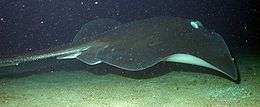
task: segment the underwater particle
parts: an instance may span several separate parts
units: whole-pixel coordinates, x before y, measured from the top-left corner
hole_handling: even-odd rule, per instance
[[[3,18],[0,18],[1,23],[2,22],[6,22],[7,21]]]
[[[98,2],[97,1],[94,2],[97,6]]]
[[[28,51],[31,51],[33,49],[31,48],[27,48]]]
[[[39,22],[42,24],[45,22],[43,21]]]

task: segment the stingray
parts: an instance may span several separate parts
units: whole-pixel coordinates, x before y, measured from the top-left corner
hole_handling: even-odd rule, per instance
[[[36,52],[24,55],[2,59],[0,61],[0,67],[6,66],[19,65],[20,63],[53,57],[55,57],[60,60],[65,59],[77,59],[89,65],[95,65],[101,63],[105,63],[129,71],[138,71],[143,70],[156,64],[163,61],[190,64],[205,67],[222,73],[234,80],[238,80],[238,70],[234,62],[234,58],[232,58],[223,38],[217,33],[206,29],[200,21],[176,17],[169,17],[164,16],[160,17],[155,17],[147,19],[133,21],[126,23],[121,23],[115,20],[107,18],[94,20],[89,22],[84,25],[74,38],[72,43],[67,44],[67,45],[49,49],[45,51]]]

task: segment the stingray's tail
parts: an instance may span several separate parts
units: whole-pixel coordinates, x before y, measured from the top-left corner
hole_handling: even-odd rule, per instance
[[[31,54],[16,56],[17,57],[12,57],[8,58],[0,59],[0,69],[1,67],[12,66],[19,65],[21,63],[26,62],[39,60],[48,58],[55,57],[58,59],[71,59],[76,58],[84,51],[88,50],[91,47],[86,45],[82,46],[77,46],[71,45],[69,44],[68,46],[64,45],[64,46],[58,48],[58,47],[44,51],[35,52]]]
[[[3,67],[12,66],[16,66],[20,64],[20,63],[32,61],[43,59],[56,56],[58,55],[53,52],[50,53],[35,54],[25,55],[21,55],[13,57],[4,58],[0,59],[0,68]]]
[[[0,61],[0,67],[13,66],[18,65],[20,63],[12,61],[8,59],[3,59],[1,60]]]

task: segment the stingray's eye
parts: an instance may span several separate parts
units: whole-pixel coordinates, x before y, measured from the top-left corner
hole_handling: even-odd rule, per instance
[[[197,29],[203,27],[202,23],[199,21],[191,21],[190,23],[193,28]]]

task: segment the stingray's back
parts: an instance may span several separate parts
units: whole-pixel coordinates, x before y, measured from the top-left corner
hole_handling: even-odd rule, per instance
[[[104,44],[101,50],[93,53],[96,59],[114,66],[124,69],[135,71],[141,70],[154,65],[171,55],[180,53],[185,54],[189,54],[200,58],[210,63],[218,68],[228,75],[231,75],[231,77],[237,77],[237,70],[227,47],[222,37],[214,32],[210,32],[202,26],[198,28],[194,28],[191,24],[194,20],[190,20],[186,19],[169,17],[158,17],[154,18],[136,21],[121,25],[115,29],[109,31],[99,35],[101,38],[96,40],[94,44]]]

